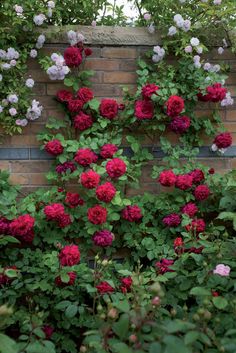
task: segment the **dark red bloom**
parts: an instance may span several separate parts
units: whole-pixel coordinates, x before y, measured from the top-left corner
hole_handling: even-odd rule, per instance
[[[196,247],[192,247],[188,249],[184,249],[184,252],[199,254],[201,254],[204,248],[202,245],[201,247],[197,248]]]
[[[42,327],[42,329],[45,335],[46,340],[50,340],[51,337],[54,332],[54,328],[50,326],[46,325]]]
[[[32,242],[34,237],[34,226],[35,220],[31,215],[27,214],[25,215],[20,216],[12,221],[9,227],[10,233],[12,235],[16,237],[25,242]]]
[[[69,277],[69,281],[67,283],[63,282],[62,281],[60,276],[58,276],[55,278],[55,282],[57,286],[62,287],[75,285],[74,284],[77,276],[75,272],[68,272],[67,274]]]
[[[77,163],[84,167],[88,166],[93,163],[96,163],[98,158],[98,157],[92,150],[88,148],[83,148],[85,149],[80,149],[77,151],[75,156],[74,159]]]
[[[167,272],[174,272],[173,270],[168,267],[174,264],[174,260],[162,259],[158,262],[157,261],[155,265],[157,269],[159,274],[163,274]]]
[[[62,103],[66,103],[71,100],[73,99],[73,95],[70,91],[64,90],[59,90],[57,93],[56,97],[58,101]]]
[[[87,171],[82,173],[80,179],[82,186],[88,189],[92,189],[97,187],[100,181],[100,175],[94,171],[93,170],[89,170]]]
[[[93,236],[93,241],[96,246],[106,247],[111,245],[114,239],[114,234],[108,230],[104,229],[103,230],[95,232]]]
[[[122,159],[118,158],[115,158],[107,162],[106,167],[107,174],[112,178],[118,178],[122,176],[126,172],[126,168],[127,168],[125,163]]]
[[[102,224],[106,222],[107,216],[107,212],[106,208],[103,207],[99,205],[95,205],[94,207],[89,208],[87,213],[88,219],[91,223],[96,224]]]
[[[214,297],[218,297],[220,294],[216,291],[212,291],[212,296]]]
[[[86,103],[94,98],[94,95],[90,88],[87,87],[84,87],[80,88],[77,92],[77,96],[79,99],[85,103]]]
[[[118,112],[118,104],[116,100],[112,99],[102,99],[100,104],[99,109],[101,116],[102,116],[110,120],[114,119],[117,116]]]
[[[73,121],[75,129],[80,129],[78,130],[83,131],[89,128],[93,125],[93,120],[91,116],[86,114],[81,111],[80,112],[80,113],[74,117]]]
[[[82,199],[81,198],[79,194],[78,193],[74,193],[68,192],[67,191],[66,198],[65,202],[68,204],[69,204],[70,208],[74,208],[78,206],[78,205],[82,205],[84,204],[84,200]]]
[[[189,117],[185,116],[176,116],[178,117],[173,117],[173,118],[169,126],[172,131],[176,133],[181,134],[185,133],[189,128],[191,124],[191,121]]]
[[[228,90],[223,87],[222,87],[221,83],[216,83],[211,86],[209,86],[206,88],[206,92],[208,92],[204,95],[201,93],[198,94],[198,99],[201,101],[215,102],[219,102],[223,100],[226,96],[227,91]]]
[[[146,84],[146,85],[142,87],[142,95],[144,99],[150,99],[153,94],[157,94],[156,93],[160,87],[155,84]]]
[[[78,67],[82,62],[82,58],[81,51],[76,47],[71,47],[73,46],[69,47],[64,51],[64,59],[67,66],[71,68],[76,67]]]
[[[54,220],[52,221],[57,220],[55,221],[59,220],[60,216],[64,214],[65,212],[64,206],[60,203],[55,203],[44,207],[44,213],[46,216],[47,221]]]
[[[5,234],[5,235],[9,234],[10,229],[10,225],[11,221],[6,219],[5,217],[0,217],[0,234]]]
[[[112,183],[108,182],[105,183],[97,187],[96,191],[96,195],[98,199],[99,200],[107,203],[111,202],[114,197],[116,193],[116,189],[113,185]]]
[[[124,219],[130,222],[136,222],[141,220],[143,216],[142,213],[142,211],[139,206],[135,205],[131,205],[133,206],[126,206],[122,211],[122,215],[123,219]]]
[[[192,202],[190,202],[188,203],[181,208],[181,212],[188,215],[191,218],[193,218],[198,211],[198,207]]]
[[[205,178],[203,171],[199,169],[194,169],[193,171],[188,174],[191,175],[193,179],[193,184],[197,184],[204,180]]]
[[[120,280],[121,281],[121,285],[120,288],[123,293],[129,292],[131,289],[131,288],[133,281],[131,277],[132,276],[127,276],[129,277],[125,277]]]
[[[171,117],[175,117],[179,115],[184,109],[184,101],[181,97],[173,95],[173,96],[170,97],[165,104],[167,109],[166,111],[167,115]]]
[[[193,179],[191,175],[185,174],[183,175],[178,175],[176,179],[175,186],[178,188],[182,190],[186,190],[192,187],[192,185]]]
[[[61,143],[58,139],[53,139],[55,140],[52,140],[46,143],[46,145],[44,147],[47,152],[52,155],[55,156],[62,154],[64,149]]]
[[[93,52],[91,48],[85,48],[84,51],[86,57],[89,56],[91,56]]]
[[[64,228],[71,224],[72,222],[71,218],[69,214],[63,213],[65,214],[60,215],[58,218],[58,225],[60,228]]]
[[[158,180],[162,186],[169,187],[175,185],[176,180],[176,176],[172,170],[165,170],[161,172],[159,177]]]
[[[205,231],[205,226],[206,228],[205,221],[202,219],[194,219],[190,224],[185,227],[188,232],[190,232],[190,231],[197,234],[201,233]]]
[[[67,245],[60,251],[59,255],[58,255],[61,266],[73,266],[79,263],[80,261],[80,254],[79,247],[76,245]]]
[[[208,198],[210,194],[210,190],[207,185],[200,185],[196,187],[193,193],[195,197],[196,200],[201,201],[202,201]]]
[[[67,172],[69,169],[70,173],[71,173],[75,171],[76,169],[76,167],[74,163],[72,162],[65,162],[56,166],[56,171],[58,174],[62,174]]]
[[[212,175],[215,174],[215,169],[214,168],[210,168],[208,171],[208,173]]]
[[[174,248],[179,247],[183,247],[184,243],[182,238],[181,237],[177,237],[176,239],[175,237],[174,244]]]
[[[122,104],[122,103],[118,105],[118,109],[122,111],[125,109],[125,104]]]
[[[154,114],[154,106],[152,102],[153,101],[143,100],[139,100],[135,102],[135,117],[140,120],[151,119],[153,118]]]
[[[223,148],[227,148],[231,146],[232,144],[232,136],[229,132],[225,132],[216,136],[213,143],[220,149]]]
[[[112,158],[114,154],[118,151],[118,147],[116,145],[112,144],[106,144],[102,146],[100,152],[101,157],[103,157],[105,159]]]
[[[72,99],[68,101],[68,109],[70,113],[78,113],[80,112],[82,108],[84,103],[83,102],[82,100],[78,99]]]
[[[178,214],[174,213],[172,214],[170,214],[165,217],[164,217],[162,221],[165,226],[170,227],[177,227],[181,222],[181,218]]]
[[[98,285],[96,287],[99,293],[99,294],[103,295],[107,293],[111,293],[115,291],[115,289],[105,281],[102,282]]]

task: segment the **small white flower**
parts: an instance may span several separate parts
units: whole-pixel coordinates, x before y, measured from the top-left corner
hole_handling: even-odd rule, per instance
[[[204,49],[200,46],[198,46],[197,45],[196,50],[198,54],[202,54],[203,50]]]
[[[53,53],[52,55],[51,53],[51,59],[54,63],[55,62],[58,60],[59,56],[57,53]]]
[[[3,111],[3,108],[0,104],[0,113],[4,112]]]
[[[15,94],[11,94],[7,96],[7,100],[11,103],[17,103],[18,101],[18,96]]]
[[[17,15],[21,15],[23,13],[23,9],[22,6],[16,5],[14,5],[14,10],[16,11]]]
[[[35,25],[40,26],[43,24],[46,19],[46,16],[43,14],[38,14],[40,15],[35,15],[33,19],[33,20],[35,24]]]
[[[28,120],[26,119],[18,119],[15,121],[16,125],[24,127],[28,124]]]
[[[182,4],[186,2],[186,0],[180,0],[178,1]]]
[[[190,42],[193,47],[197,47],[200,43],[199,39],[194,37],[192,37],[190,41]]]
[[[234,100],[231,96],[231,94],[232,93],[228,92],[227,91],[226,96],[221,102],[221,105],[222,107],[229,106],[234,104]]]
[[[96,27],[96,21],[94,19],[91,24],[92,27]]]
[[[155,63],[159,62],[161,59],[157,54],[154,54],[152,57],[152,61]]]
[[[213,66],[213,72],[219,72],[221,68],[219,64],[217,64]]]
[[[85,40],[85,38],[83,34],[78,32],[77,33],[77,39],[78,43],[83,43]]]
[[[182,28],[184,24],[184,20],[182,16],[180,14],[176,14],[174,17],[174,22],[175,22],[177,27],[180,28]]]
[[[189,20],[184,20],[184,22],[182,28],[185,32],[189,31],[191,26],[191,21]]]
[[[208,63],[205,63],[203,67],[205,71],[209,71],[210,70],[212,65],[211,64],[207,62]]]
[[[75,31],[71,30],[67,32],[67,34],[68,40],[71,45],[73,45],[77,44],[77,36]]]
[[[6,58],[7,60],[18,59],[20,55],[19,56],[19,52],[15,50],[16,49],[10,47],[10,49],[9,47],[6,54]]]
[[[30,52],[30,57],[32,58],[36,58],[38,54],[37,51],[38,50],[32,49]]]
[[[177,30],[175,26],[171,26],[169,29],[168,34],[170,36],[172,36],[176,34],[177,32]]]
[[[47,6],[52,9],[55,8],[55,2],[53,1],[48,1]]]
[[[144,15],[144,19],[147,21],[151,19],[151,14],[149,13],[145,13]]]
[[[3,63],[2,65],[1,63],[1,68],[4,70],[9,70],[11,67],[11,65],[7,63]]]
[[[147,25],[147,29],[150,34],[153,34],[155,31],[155,27],[154,23],[151,23],[148,27]]]
[[[50,19],[51,18],[53,13],[51,8],[48,8],[47,15]]]
[[[186,53],[192,53],[193,48],[191,48],[193,47],[189,45],[187,46],[186,46],[184,50],[185,50]]]
[[[25,83],[26,87],[31,88],[35,87],[34,86],[34,82],[35,83],[33,79],[29,78],[30,79],[27,79]]]
[[[215,5],[221,5],[222,1],[223,0],[214,0],[213,3]]]
[[[15,116],[17,114],[17,110],[15,108],[11,108],[9,109],[9,113],[11,116]]]
[[[218,149],[217,145],[215,144],[214,143],[211,147],[211,150],[214,152],[216,152]]]
[[[218,54],[221,55],[223,54],[224,50],[224,48],[223,47],[219,47],[218,50]]]
[[[37,43],[41,44],[45,44],[44,43],[46,39],[45,35],[41,34],[42,35],[39,35],[37,39]]]
[[[27,111],[26,118],[30,120],[34,120],[38,119],[41,115],[43,108],[43,107],[39,105],[40,103],[38,101],[34,100],[31,103],[31,107],[29,107]]]
[[[16,66],[16,63],[17,65],[16,59],[15,61],[14,59],[10,61],[11,68],[12,67]]]
[[[0,59],[1,59],[5,60],[6,58],[6,51],[2,49],[0,49]]]

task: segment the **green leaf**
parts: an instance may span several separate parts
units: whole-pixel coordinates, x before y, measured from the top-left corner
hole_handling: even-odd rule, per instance
[[[195,325],[189,322],[185,322],[180,320],[173,320],[175,321],[171,321],[166,325],[166,329],[168,333],[183,332],[184,332],[190,329],[194,329],[195,327]]]
[[[188,345],[189,345],[196,341],[199,337],[199,332],[197,331],[188,331],[190,332],[186,333],[184,340],[185,344]]]
[[[7,269],[6,271],[5,269],[5,273],[7,277],[12,278],[19,276],[18,275],[16,270],[12,269]]]
[[[228,305],[228,301],[224,298],[220,296],[216,297],[213,297],[213,301],[212,299],[214,306],[215,304],[215,307],[219,309],[223,309]]]
[[[99,105],[100,107],[100,102],[96,99],[95,98],[93,99],[88,102],[88,107],[89,105],[90,109],[97,111],[98,111]]]
[[[124,300],[117,302],[113,303],[113,304],[116,308],[122,312],[129,312],[130,308],[130,306],[128,300],[124,299],[126,300]]]
[[[133,350],[126,345],[125,343],[119,342],[117,343],[111,344],[112,349],[113,347],[113,352],[118,353],[133,353]]]
[[[64,283],[68,283],[70,279],[69,275],[66,273],[64,273],[60,275],[61,281]]]
[[[5,335],[0,333],[0,352],[3,353],[17,353],[16,345],[14,341],[12,339]]]
[[[69,301],[64,300],[66,301],[62,301],[57,304],[56,304],[55,308],[59,310],[63,310],[71,304],[71,302]]]
[[[78,310],[78,306],[73,304],[71,305],[66,308],[65,315],[68,318],[72,318],[76,315]]]
[[[129,324],[129,318],[128,314],[124,314],[120,317],[119,321],[113,324],[112,329],[115,333],[120,339],[124,339],[126,336],[128,330]]]
[[[202,296],[211,296],[211,291],[205,288],[201,287],[195,287],[191,289],[190,293],[191,295]]]
[[[149,353],[161,353],[162,349],[161,345],[159,345],[161,344],[157,342],[153,342],[153,344],[152,342],[149,348]]]

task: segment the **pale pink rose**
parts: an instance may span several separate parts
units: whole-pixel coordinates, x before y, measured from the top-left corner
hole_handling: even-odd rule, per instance
[[[229,276],[231,270],[229,266],[222,264],[218,264],[214,270],[213,271],[214,274],[217,274],[221,276]]]
[[[24,126],[23,127],[27,125],[28,124],[28,120],[26,119],[18,119],[15,121],[16,125],[20,126]]]
[[[147,20],[147,21],[151,19],[151,14],[147,13],[144,14],[144,19]]]

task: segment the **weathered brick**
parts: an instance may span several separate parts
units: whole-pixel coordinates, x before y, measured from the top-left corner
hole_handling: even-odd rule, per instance
[[[55,82],[56,83],[47,83],[46,88],[47,86],[47,95],[50,96],[56,96],[56,94],[59,90],[66,89],[72,91],[72,89],[66,88],[63,83],[59,83]]]
[[[122,84],[131,83],[135,83],[137,78],[136,74],[132,72],[124,72],[120,71],[118,72],[111,72],[113,73],[104,72],[104,83],[118,83]]]
[[[98,85],[100,84],[93,84],[92,87],[93,92],[96,97],[102,97],[106,96],[108,97],[121,96],[122,92],[121,88],[117,85],[107,84]]]
[[[102,49],[102,57],[109,58],[117,58],[124,59],[129,58],[127,59],[136,58],[137,56],[137,51],[135,48],[117,47],[119,48],[110,47],[106,47]]]
[[[130,72],[138,70],[137,69],[137,65],[136,60],[132,60],[126,59],[128,60],[124,60],[120,61],[120,70],[125,71],[130,71]]]
[[[33,91],[34,94],[39,95],[45,95],[46,93],[46,84],[42,83],[35,83],[35,84],[32,91]]]
[[[0,161],[0,170],[10,170],[9,166],[9,162],[7,161]]]
[[[41,173],[32,173],[30,174],[29,175],[29,184],[32,185],[48,185],[48,182],[46,178],[45,174]]]
[[[226,120],[229,121],[235,121],[236,123],[236,111],[234,110],[227,110],[226,113]]]
[[[236,73],[230,73],[230,74],[227,80],[226,81],[227,86],[228,85],[232,85],[235,84],[236,80]]]
[[[85,70],[90,70],[107,71],[115,71],[119,69],[119,66],[120,60],[113,60],[92,58],[92,59],[87,60],[85,63]]]
[[[51,162],[49,161],[43,161],[39,160],[41,161],[9,161],[11,170],[14,173],[45,173],[49,171],[50,170]]]
[[[12,184],[16,184],[27,185],[29,184],[29,178],[30,174],[28,174],[12,173],[10,176],[9,180]]]

